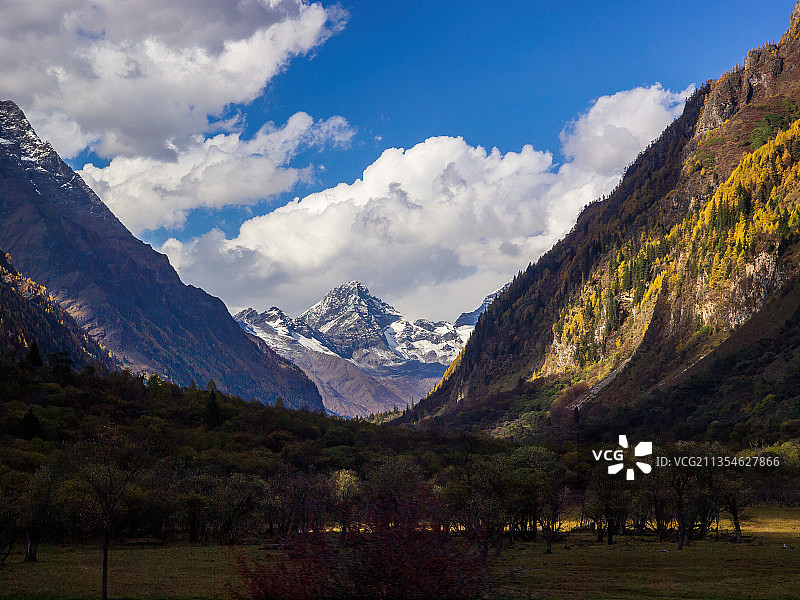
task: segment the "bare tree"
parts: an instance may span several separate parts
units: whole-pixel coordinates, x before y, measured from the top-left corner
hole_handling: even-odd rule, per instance
[[[546,543],[546,554],[552,553],[552,544],[560,537],[562,521],[568,490],[566,482],[566,469],[555,453],[541,448],[536,450],[536,469],[539,474],[538,520],[541,527],[541,531]]]
[[[682,550],[684,546],[690,544],[692,501],[692,496],[697,486],[697,469],[685,463],[673,461],[668,467],[668,475],[667,475],[678,525],[678,549]],[[688,457],[693,456],[692,452],[696,450],[691,444],[678,442],[670,451],[670,456],[677,457]]]
[[[726,511],[730,515],[734,530],[735,539],[737,543],[742,541],[741,520],[741,511],[751,501],[752,491],[740,469],[719,469],[720,475],[716,481],[714,492],[719,509]]]
[[[60,478],[60,470],[52,464],[47,464],[40,468],[31,476],[21,501],[21,520],[25,535],[26,549],[24,562],[38,562],[38,546],[43,530],[51,524],[55,510],[57,491]]]
[[[86,496],[95,510],[98,528],[102,534],[102,600],[107,600],[108,564],[109,546],[125,505],[126,498],[144,465],[146,452],[115,426],[101,426],[90,436],[77,443],[73,450],[77,479],[85,488]]]
[[[606,537],[608,546],[613,544],[613,535],[624,530],[631,503],[631,485],[623,478],[613,475],[609,475],[603,468],[596,466],[592,471],[587,492],[587,509],[594,518],[598,531],[598,541],[603,541],[603,522],[606,522]]]
[[[674,500],[671,493],[670,474],[667,468],[657,468],[643,480],[643,484],[639,488],[640,498],[644,505],[651,526],[658,536],[658,541],[661,542],[667,534],[674,517]]]

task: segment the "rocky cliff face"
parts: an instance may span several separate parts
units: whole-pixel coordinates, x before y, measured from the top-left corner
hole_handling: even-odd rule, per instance
[[[697,128],[698,134],[705,134],[721,125],[745,106],[773,95],[777,92],[778,79],[784,68],[784,59],[778,54],[778,46],[771,43],[758,49],[750,50],[744,62],[744,66],[725,75],[716,82],[706,100],[705,107]]]
[[[213,379],[222,391],[270,403],[281,395],[288,406],[323,408],[316,388],[299,369],[272,353],[261,352],[234,322],[221,301],[192,286],[184,285],[165,257],[134,237],[77,175],[60,159],[50,145],[38,138],[20,109],[11,101],[0,102],[0,245],[10,252],[21,272],[47,287],[58,302],[98,342],[111,351],[123,365],[134,370],[158,374],[179,384],[200,383]]]
[[[296,319],[289,318],[280,309],[273,307],[260,314],[252,308],[238,313],[235,318],[245,330],[261,338],[280,355],[301,367],[318,384],[326,407],[337,415],[355,416],[404,408],[422,398],[442,376],[447,365],[458,355],[472,329],[469,325],[455,326],[446,321],[434,322],[422,319],[409,321],[392,307],[370,293],[365,286],[357,282],[351,282],[331,290],[316,304]]]
[[[800,53],[797,48],[800,43],[800,4],[796,4],[790,16],[790,26],[778,44],[768,43],[747,53],[742,66],[738,66],[723,75],[713,84],[705,102],[704,110],[697,127],[697,135],[705,135],[710,131],[720,126],[743,108],[770,101],[776,94],[785,97],[793,97],[800,82],[796,71],[800,65]]]

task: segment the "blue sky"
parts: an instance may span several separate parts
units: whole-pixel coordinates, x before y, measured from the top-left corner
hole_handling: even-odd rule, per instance
[[[342,114],[360,131],[350,151],[325,156],[328,171],[318,177],[325,187],[352,180],[387,147],[408,147],[433,135],[463,136],[471,145],[496,146],[502,151],[518,150],[525,144],[559,153],[559,132],[598,96],[657,82],[675,91],[717,76],[740,60],[750,48],[783,35],[792,1],[753,2],[731,1],[697,2],[590,2],[573,0],[561,2],[516,1],[499,3],[467,1],[407,2],[401,10],[388,10],[386,3],[373,1],[343,3],[350,15],[345,30],[317,50],[311,58],[299,58],[270,84],[266,95],[252,106],[253,126],[257,126],[259,112],[280,122],[299,109],[317,115]]]
[[[19,102],[37,128],[68,160],[83,176],[135,234],[167,254],[184,279],[222,297],[233,311],[249,304],[261,310],[275,304],[296,315],[335,284],[358,278],[383,298],[414,317],[455,318],[532,261],[568,230],[581,205],[611,188],[625,164],[676,115],[687,91],[742,61],[747,49],[781,37],[794,2],[537,2],[364,2],[322,3],[197,0],[142,0],[134,10],[106,1],[63,0],[43,11],[0,0],[5,22],[0,28],[0,50],[14,48],[14,60],[0,67],[0,92]],[[272,211],[298,197],[297,210]]]

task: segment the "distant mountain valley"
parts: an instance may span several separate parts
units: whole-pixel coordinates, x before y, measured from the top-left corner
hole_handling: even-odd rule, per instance
[[[317,303],[295,319],[288,317],[280,308],[272,307],[261,313],[250,307],[234,316],[245,331],[261,339],[279,355],[302,368],[318,386],[327,410],[341,416],[365,416],[375,413],[402,409],[417,402],[427,394],[441,378],[449,364],[457,357],[470,335],[478,318],[499,292],[489,295],[476,310],[460,315],[453,324],[447,321],[409,320],[388,304],[371,294],[363,284],[353,281],[332,289]]]

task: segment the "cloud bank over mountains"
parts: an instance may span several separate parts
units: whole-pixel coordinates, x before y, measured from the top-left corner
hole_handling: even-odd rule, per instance
[[[268,84],[297,57],[312,55],[327,40],[344,29],[348,16],[341,8],[298,0],[142,0],[134,4],[105,0],[54,0],[47,3],[0,1],[0,94],[21,104],[38,132],[65,157],[95,155],[79,173],[135,235],[165,229],[172,235],[161,247],[185,280],[223,298],[231,309],[276,305],[296,315],[328,290],[346,281],[359,280],[410,317],[451,318],[471,308],[539,256],[569,230],[582,206],[613,189],[626,165],[680,113],[690,88],[675,93],[657,84],[602,96],[561,132],[563,162],[555,162],[552,153],[527,146],[507,152],[473,145],[462,137],[432,136],[409,148],[387,148],[356,180],[300,197],[279,208],[243,222],[237,235],[227,236],[218,229],[180,234],[190,214],[199,208],[214,213],[232,206],[270,206],[263,202],[316,180],[314,166],[300,163],[298,156],[307,149],[346,149],[363,123],[349,123],[345,116],[296,113],[283,123],[267,123],[251,135],[244,135],[249,103],[266,96]]]
[[[547,250],[570,229],[582,207],[613,189],[626,166],[682,112],[684,101],[694,88],[672,93],[657,84],[601,97],[561,133],[565,163],[555,165],[552,154],[526,145],[517,153],[470,146],[462,137],[432,137],[408,149],[388,148],[356,181],[304,196],[267,214],[244,222],[237,236],[230,239],[216,229],[187,243],[169,238],[162,248],[183,277],[223,297],[231,308],[275,304],[294,314],[305,309],[326,290],[351,279],[367,282],[376,295],[389,299],[404,315],[454,319]]]

